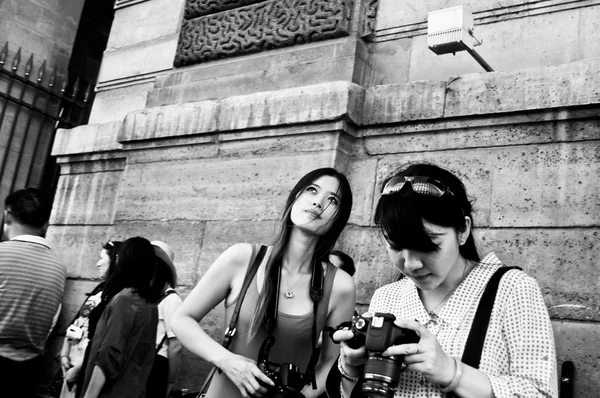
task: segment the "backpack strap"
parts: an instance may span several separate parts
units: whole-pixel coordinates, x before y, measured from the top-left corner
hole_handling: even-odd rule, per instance
[[[501,267],[494,273],[488,282],[480,300],[465,346],[461,360],[465,364],[479,370],[480,361],[483,348],[495,299],[500,282],[505,273],[513,269],[521,270],[521,267]],[[452,393],[448,393],[446,398],[453,398],[456,396]]]
[[[222,346],[228,348],[231,343],[236,331],[235,325],[237,321],[243,300],[248,288],[256,273],[263,259],[267,249],[267,246],[261,245],[258,253],[249,267],[246,273],[244,281],[239,295],[228,327],[226,328],[223,339]],[[198,394],[198,397],[205,393],[210,384],[215,372],[217,371],[217,367],[213,366]],[[252,256],[254,256],[255,250],[254,246]]]

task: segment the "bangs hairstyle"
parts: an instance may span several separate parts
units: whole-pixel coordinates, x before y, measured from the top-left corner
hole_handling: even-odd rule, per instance
[[[333,168],[321,168],[309,172],[298,181],[288,196],[282,216],[281,228],[274,242],[271,254],[266,264],[265,275],[270,275],[273,268],[281,265],[283,254],[289,242],[290,233],[292,229],[291,210],[296,200],[302,192],[322,176],[330,176],[336,178],[340,184],[336,193],[339,202],[333,223],[327,232],[320,237],[316,245],[312,263],[320,265],[322,261],[328,262],[328,257],[349,218],[353,202],[352,193],[349,182],[345,176]],[[261,291],[251,323],[247,341],[249,341],[254,337],[261,326],[268,306],[275,290],[274,284],[270,277],[265,277],[263,289]]]
[[[458,233],[465,230],[465,215],[471,219],[471,231],[464,245],[459,247],[460,254],[469,260],[480,261],[480,257],[478,253],[472,233],[474,228],[472,213],[472,204],[468,197],[463,183],[453,174],[433,164],[427,163],[407,164],[385,181],[383,187],[392,178],[396,176],[423,176],[432,178],[446,185],[453,194],[447,193],[440,197],[431,196],[415,193],[412,189],[411,184],[407,183],[400,191],[380,197],[375,213],[375,222],[383,236],[394,250],[406,249],[428,253],[436,251],[440,248],[432,241],[430,233],[424,226],[423,220],[436,225],[455,229]]]

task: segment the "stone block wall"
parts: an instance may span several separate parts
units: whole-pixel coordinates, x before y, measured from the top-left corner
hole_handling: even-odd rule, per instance
[[[103,241],[138,235],[170,242],[176,253],[175,263],[180,274],[180,293],[185,296],[214,260],[228,246],[237,242],[270,242],[287,193],[299,177],[315,167],[332,166],[346,173],[354,191],[354,206],[349,224],[338,245],[357,262],[358,307],[365,308],[374,290],[396,276],[371,220],[382,180],[400,163],[429,159],[454,171],[464,180],[468,190],[476,199],[475,224],[481,253],[493,251],[506,263],[521,266],[539,282],[553,321],[559,365],[566,359],[576,362],[575,397],[592,397],[599,386],[597,346],[600,329],[599,246],[600,171],[600,81],[595,72],[600,66],[600,57],[553,67],[524,69],[513,72],[463,75],[447,81],[425,81],[365,88],[350,82],[324,83],[177,105],[156,106],[128,113],[123,120],[59,131],[53,153],[62,165],[59,191],[54,206],[49,238],[68,264],[71,286],[59,328],[77,310],[84,289],[75,287],[93,277],[97,251]],[[186,353],[178,387],[198,388],[207,368],[206,363]],[[222,308],[218,307],[202,323],[218,339],[222,329]]]
[[[68,265],[70,281],[58,330],[73,316],[96,275],[95,262],[102,242],[138,235],[167,241],[175,249],[181,296],[185,297],[220,253],[235,242],[271,242],[287,192],[299,177],[316,167],[333,166],[346,173],[354,191],[354,209],[338,246],[357,262],[358,308],[365,308],[375,288],[397,277],[373,225],[373,212],[382,180],[396,167],[407,161],[430,160],[457,172],[477,200],[475,221],[481,253],[493,251],[506,263],[520,266],[538,280],[553,322],[559,363],[571,359],[576,365],[575,397],[595,397],[600,384],[597,348],[600,331],[600,272],[598,268],[600,221],[600,77],[600,56],[597,32],[599,1],[422,1],[373,0],[333,2],[336,6],[352,4],[346,36],[230,57],[179,68],[173,67],[184,20],[264,5],[271,1],[237,0],[226,2],[228,9],[206,10],[201,7],[218,3],[199,0],[117,0],[114,27],[105,53],[90,125],[58,132],[53,152],[62,168],[48,237]],[[427,12],[461,4],[475,14],[475,35],[485,43],[476,49],[498,72],[484,74],[468,54],[437,56],[426,48]],[[207,372],[207,364],[186,352],[177,387],[198,388]],[[202,321],[204,327],[219,340],[223,317],[221,305]]]
[[[3,0],[0,4],[0,46],[7,41],[12,54],[21,46],[26,56],[34,53],[34,62],[35,70],[42,63],[44,59],[48,59],[50,69],[55,66],[61,71],[66,70],[69,62],[77,28],[84,4],[83,0],[48,1],[38,0]],[[12,56],[7,59],[12,60]]]

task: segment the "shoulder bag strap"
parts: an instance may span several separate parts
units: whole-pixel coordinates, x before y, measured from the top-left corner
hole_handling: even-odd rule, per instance
[[[249,267],[247,272],[230,321],[229,325],[225,331],[222,346],[228,348],[236,331],[235,325],[237,321],[243,300],[248,288],[256,273],[263,259],[267,249],[267,246],[261,245],[258,253]],[[205,393],[218,367],[213,366],[197,397],[199,397]],[[253,250],[253,256],[254,254],[254,248]]]
[[[501,267],[491,277],[483,293],[477,309],[465,347],[461,361],[466,364],[476,369],[479,368],[481,356],[487,332],[492,311],[500,281],[504,274],[510,270],[515,269],[522,269],[518,267]],[[447,398],[453,398],[456,396],[452,393],[448,393]]]

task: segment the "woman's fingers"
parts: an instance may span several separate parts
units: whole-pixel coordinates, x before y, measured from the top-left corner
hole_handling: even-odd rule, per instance
[[[333,335],[333,340],[336,342],[341,342],[349,340],[355,335],[349,330],[337,330]]]
[[[258,380],[264,384],[271,386],[275,386],[274,382],[262,372],[259,368],[255,366],[253,370],[253,374],[257,380]],[[266,393],[266,389],[265,387],[265,391]]]
[[[407,356],[411,356],[419,354],[423,352],[419,343],[411,343],[407,344],[404,344],[391,346],[386,349],[381,355],[388,356],[396,355]]]

